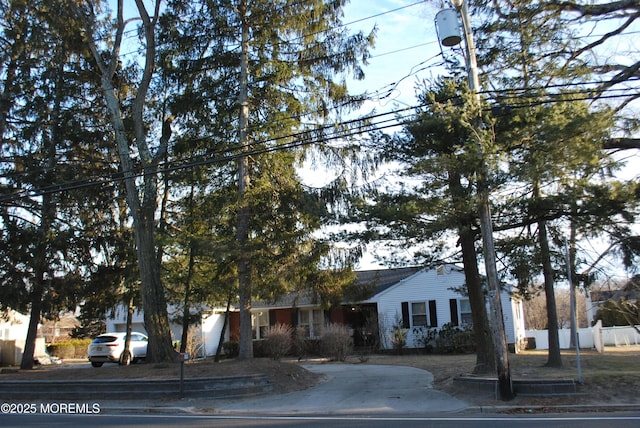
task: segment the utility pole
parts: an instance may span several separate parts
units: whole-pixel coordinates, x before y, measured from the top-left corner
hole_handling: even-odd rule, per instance
[[[253,358],[253,351],[251,327],[251,282],[249,254],[247,252],[247,243],[249,235],[249,212],[247,204],[246,192],[250,183],[248,159],[248,129],[249,117],[248,94],[249,19],[247,9],[247,0],[241,0],[239,10],[241,21],[241,42],[239,102],[240,107],[239,118],[239,142],[243,153],[238,160],[238,205],[236,238],[239,252],[238,257],[238,276],[240,315],[240,330],[239,359]]]
[[[484,160],[485,156],[481,141],[479,140],[476,147],[480,161],[478,176],[479,212],[485,267],[489,291],[490,315],[490,324],[494,347],[500,399],[505,401],[513,399],[515,395],[513,391],[508,356],[507,342],[506,338],[500,292],[500,285],[497,272],[495,247],[493,237],[493,230],[489,197],[488,171]],[[465,60],[468,76],[468,85],[474,96],[474,102],[479,106],[481,101],[479,91],[479,79],[477,69],[477,61],[475,51],[475,47],[468,8],[466,0],[450,0],[461,18],[466,50]],[[460,43],[460,37],[454,37],[442,42],[446,46],[450,46]],[[473,126],[479,131],[483,121],[479,116]]]

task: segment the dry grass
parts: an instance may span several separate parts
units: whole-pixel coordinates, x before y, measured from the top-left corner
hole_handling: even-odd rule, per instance
[[[640,404],[640,397],[637,392],[640,388],[640,346],[606,348],[603,354],[593,351],[581,351],[580,359],[583,384],[578,386],[579,396],[544,397],[517,397],[514,404],[529,405],[574,404],[596,405],[603,404]],[[480,405],[495,405],[501,403],[489,396],[471,395],[454,384],[453,379],[457,376],[472,373],[476,360],[476,355],[424,355],[382,356],[372,355],[366,363],[381,364],[400,364],[424,369],[434,374],[434,387]],[[509,364],[513,379],[552,379],[557,378],[578,380],[577,359],[574,351],[562,351],[563,368],[546,367],[547,351],[526,351],[518,354],[509,354]]]
[[[640,397],[637,393],[640,388],[640,345],[629,347],[607,348],[603,354],[592,351],[581,351],[581,362],[584,384],[579,386],[580,395],[567,397],[517,397],[513,404],[519,405],[584,404],[640,404]],[[321,377],[301,368],[296,361],[274,361],[264,358],[245,361],[226,360],[216,364],[211,360],[188,362],[185,366],[185,377],[211,377],[263,373],[273,382],[276,392],[286,392],[304,389],[320,381]],[[352,356],[347,359],[347,363],[362,364],[406,365],[426,370],[434,374],[434,388],[449,392],[467,401],[481,405],[501,404],[492,397],[475,394],[471,395],[457,387],[452,381],[456,376],[472,373],[476,360],[475,355],[376,355]],[[57,366],[44,366],[33,370],[1,374],[0,379],[101,379],[178,378],[180,371],[180,364],[139,364],[126,367],[106,364],[101,368]],[[564,368],[546,368],[547,351],[527,351],[520,354],[508,354],[513,379],[578,378],[575,352],[562,351]]]

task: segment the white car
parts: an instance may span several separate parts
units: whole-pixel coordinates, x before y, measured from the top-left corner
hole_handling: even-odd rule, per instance
[[[130,345],[128,353],[124,352],[126,333],[115,332],[117,333],[108,333],[97,336],[88,347],[88,358],[93,367],[100,367],[106,362],[116,362],[122,365],[126,365],[140,361],[146,357],[148,338],[145,334],[135,332],[131,333]]]

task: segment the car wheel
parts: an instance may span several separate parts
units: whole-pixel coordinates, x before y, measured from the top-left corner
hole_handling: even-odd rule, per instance
[[[127,366],[131,364],[132,358],[131,353],[128,351],[124,351],[121,356],[119,362],[120,365],[124,365]]]
[[[92,366],[97,368],[102,366],[104,364],[101,362],[91,362],[91,364]]]

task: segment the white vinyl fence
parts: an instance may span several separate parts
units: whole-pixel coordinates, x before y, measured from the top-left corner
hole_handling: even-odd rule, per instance
[[[579,343],[581,348],[586,349],[596,349],[601,352],[605,346],[623,346],[636,345],[640,344],[640,334],[632,327],[602,327],[600,320],[596,325],[590,328],[583,328],[579,329]],[[526,338],[535,338],[536,349],[548,349],[548,330],[525,330]],[[558,331],[559,335],[560,349],[566,349],[570,348],[570,329],[561,329]]]

